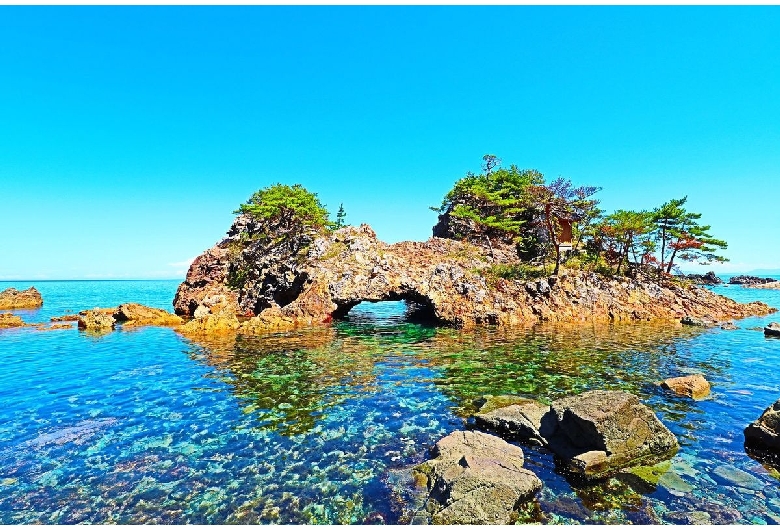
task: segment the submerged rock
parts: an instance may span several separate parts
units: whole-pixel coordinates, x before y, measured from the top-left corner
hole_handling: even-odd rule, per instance
[[[531,500],[542,487],[542,483],[536,475],[523,467],[524,457],[522,450],[495,436],[479,432],[467,431],[456,431],[438,441],[432,451],[433,458],[416,467],[416,472],[424,476],[429,495],[426,506],[433,524],[510,524],[520,503]]]
[[[746,446],[753,447],[759,449],[769,449],[776,453],[780,453],[780,399],[763,412],[761,416],[747,427],[744,432]]]
[[[780,323],[773,322],[764,328],[764,334],[767,336],[780,336]]]
[[[635,395],[620,391],[602,391],[596,390],[554,401],[551,407],[558,419],[558,431],[550,441],[550,448],[566,461],[566,467],[571,472],[596,478],[610,475],[624,468],[640,465],[651,465],[667,459],[674,455],[679,447],[675,437],[647,406],[643,405]]]
[[[679,395],[690,397],[694,399],[700,399],[706,396],[710,393],[710,383],[700,374],[696,374],[685,376],[665,379],[661,384],[662,388],[669,390]]]
[[[42,306],[43,302],[41,294],[33,286],[25,290],[19,291],[14,288],[10,288],[6,289],[0,293],[0,310],[9,309],[34,309]]]
[[[93,310],[87,310],[80,313],[78,320],[78,328],[93,331],[109,331],[114,328],[115,320],[112,315],[113,311],[109,312],[104,309],[96,308]]]
[[[722,324],[721,324],[720,328],[723,330],[735,330],[740,329],[732,322],[727,322]]]
[[[0,328],[22,327],[26,325],[25,324],[22,319],[18,316],[11,313],[0,313]]]

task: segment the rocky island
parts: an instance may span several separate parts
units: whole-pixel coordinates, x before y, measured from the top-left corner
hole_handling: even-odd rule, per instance
[[[651,265],[649,253],[640,262],[630,263],[628,248],[638,243],[639,237],[613,235],[613,240],[604,240],[603,233],[619,234],[621,219],[590,232],[568,219],[580,219],[584,225],[589,202],[575,199],[588,193],[559,184],[549,190],[537,182],[539,177],[513,168],[481,175],[482,180],[502,189],[508,186],[498,177],[525,185],[526,193],[540,197],[515,208],[500,225],[493,207],[485,207],[483,198],[471,207],[479,191],[461,189],[461,180],[445,199],[433,237],[423,242],[383,243],[368,225],[334,227],[315,195],[298,186],[277,185],[258,192],[242,207],[224,239],[195,259],[173,300],[176,314],[194,319],[182,327],[184,333],[211,333],[223,331],[259,332],[328,323],[347,314],[351,308],[363,301],[405,300],[422,316],[444,325],[465,328],[484,325],[519,326],[541,321],[617,321],[701,319],[719,321],[769,313],[775,310],[760,302],[741,304],[666,273],[676,254],[661,259],[662,269]],[[574,230],[580,240],[564,252]],[[477,214],[484,209],[494,213],[484,219]]]

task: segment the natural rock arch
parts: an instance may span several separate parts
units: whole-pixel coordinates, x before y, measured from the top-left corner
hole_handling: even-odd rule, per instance
[[[179,287],[174,303],[177,314],[204,318],[216,314],[242,315],[253,319],[240,325],[246,332],[324,323],[340,317],[362,301],[406,300],[420,304],[440,323],[457,327],[480,325],[514,326],[544,320],[562,321],[679,319],[684,316],[725,319],[771,312],[771,308],[762,303],[740,304],[702,288],[673,284],[664,286],[628,278],[607,278],[594,273],[571,271],[531,281],[503,279],[490,272],[492,266],[517,260],[510,249],[487,251],[470,243],[434,237],[425,242],[405,242],[387,244],[379,240],[369,225],[349,226],[300,244],[273,247],[247,246],[241,228],[251,222],[239,215],[226,239],[193,261],[186,279]],[[231,330],[239,327],[239,321],[230,323]]]

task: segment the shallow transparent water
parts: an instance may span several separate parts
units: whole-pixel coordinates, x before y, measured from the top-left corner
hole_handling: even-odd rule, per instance
[[[408,467],[425,459],[427,450],[439,437],[464,426],[476,398],[484,394],[515,393],[547,401],[591,388],[625,389],[638,394],[679,438],[682,446],[657,488],[624,477],[587,485],[572,484],[559,474],[550,455],[526,448],[527,464],[546,483],[537,507],[523,520],[553,523],[685,523],[689,517],[707,517],[712,523],[780,523],[780,480],[744,452],[742,429],[780,396],[780,382],[773,374],[780,358],[780,343],[752,329],[780,319],[780,315],[740,320],[736,331],[643,326],[540,326],[510,333],[483,330],[472,334],[406,323],[403,303],[361,304],[334,327],[258,337],[193,342],[166,328],[143,328],[94,336],[74,329],[43,331],[32,328],[0,331],[0,517],[0,523],[118,522],[123,523],[402,523],[408,521],[418,500],[410,491]],[[65,312],[132,301],[169,309],[178,282],[38,282],[45,301],[43,309],[19,312],[28,322],[39,322]],[[714,385],[710,398],[697,402],[664,394],[655,384],[660,378],[702,371]],[[780,308],[780,292],[719,286],[717,290],[743,301],[761,299]],[[0,289],[30,286],[19,282],[0,282]]]

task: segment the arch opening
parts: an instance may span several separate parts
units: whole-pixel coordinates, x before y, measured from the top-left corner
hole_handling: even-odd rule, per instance
[[[405,323],[410,323],[437,326],[444,325],[442,321],[437,318],[433,304],[428,300],[415,297],[400,296],[398,297],[391,297],[381,300],[355,300],[339,304],[339,308],[333,314],[334,318],[352,323],[370,323],[384,325],[393,325]]]

